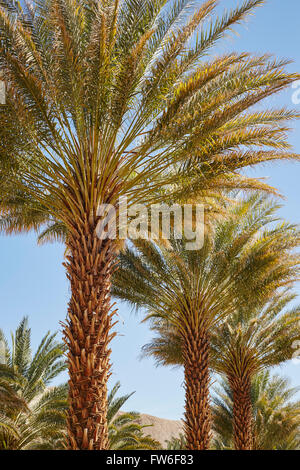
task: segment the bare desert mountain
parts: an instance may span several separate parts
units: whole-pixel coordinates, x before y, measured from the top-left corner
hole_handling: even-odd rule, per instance
[[[146,414],[140,414],[139,424],[149,426],[148,428],[144,429],[145,434],[149,434],[153,438],[161,443],[165,448],[166,441],[171,439],[173,437],[179,437],[179,434],[182,433],[183,424],[182,421],[164,419],[153,416]]]

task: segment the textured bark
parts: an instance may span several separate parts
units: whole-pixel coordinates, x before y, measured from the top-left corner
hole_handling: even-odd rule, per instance
[[[246,375],[241,378],[239,377],[229,377],[229,381],[233,394],[233,417],[234,439],[236,450],[252,450],[253,446],[253,438],[252,434],[253,430],[253,415],[251,397],[251,378]]]
[[[209,386],[210,382],[209,365],[209,338],[206,330],[198,331],[191,330],[185,335],[183,347],[185,380],[185,423],[184,423],[187,446],[187,450],[208,450],[211,436],[211,416],[209,398]]]
[[[99,240],[94,229],[86,223],[78,232],[78,236],[71,236],[68,242],[69,256],[66,266],[67,274],[71,284],[71,298],[69,304],[67,324],[64,325],[65,342],[68,348],[69,388],[68,437],[70,450],[103,450],[108,449],[107,405],[107,383],[110,373],[110,353],[109,344],[114,334],[111,334],[113,312],[110,297],[111,278],[115,256],[114,248],[112,240],[103,241]]]

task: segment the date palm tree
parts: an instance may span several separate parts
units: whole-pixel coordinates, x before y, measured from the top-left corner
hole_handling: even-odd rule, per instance
[[[233,395],[233,424],[235,449],[240,450],[252,450],[255,446],[255,434],[253,426],[254,421],[251,394],[252,378],[262,370],[282,363],[292,358],[295,351],[293,347],[294,341],[299,341],[300,335],[300,311],[298,307],[291,311],[283,312],[292,296],[286,295],[281,293],[264,306],[257,309],[245,308],[223,322],[215,334],[214,344],[215,352],[215,370],[226,376]]]
[[[292,401],[299,389],[289,387],[289,380],[277,375],[271,376],[270,371],[263,371],[256,375],[253,380],[251,386],[251,397],[253,413],[253,429],[254,435],[253,450],[299,450],[300,446],[300,401]],[[233,395],[232,390],[227,381],[223,381],[221,389],[217,390],[213,400],[214,431],[216,435],[214,447],[218,449],[234,449],[233,412]]]
[[[183,364],[185,376],[185,432],[188,449],[208,449],[210,440],[211,419],[209,401],[210,367],[216,367],[213,353],[210,364],[211,341],[218,324],[223,324],[226,317],[233,314],[240,305],[257,305],[283,284],[293,283],[298,270],[299,257],[291,254],[291,250],[299,244],[299,234],[295,227],[280,223],[276,228],[268,227],[276,218],[276,205],[260,195],[254,195],[247,199],[236,202],[231,209],[230,216],[216,225],[214,235],[206,234],[203,249],[196,251],[188,251],[183,240],[172,240],[171,249],[161,244],[155,245],[152,241],[138,240],[120,254],[120,266],[114,277],[113,293],[116,297],[127,301],[137,308],[145,308],[154,328],[160,332],[160,336],[145,348],[146,353],[153,355],[161,362],[171,364]],[[220,335],[219,340],[221,344],[226,338]]]
[[[14,378],[14,374],[9,367],[5,366],[0,362],[0,402],[1,406],[0,417],[0,435],[2,431],[7,432],[12,430],[11,423],[7,419],[7,415],[13,412],[21,413],[24,412],[26,413],[28,410],[26,403],[18,394],[16,390],[12,387],[12,383]],[[5,380],[1,377],[3,369],[5,369]],[[0,449],[2,445],[0,441]]]
[[[261,162],[299,158],[291,150],[286,138],[287,122],[299,114],[285,109],[258,111],[248,109],[289,86],[300,76],[283,71],[287,61],[276,60],[266,55],[259,57],[235,53],[208,59],[209,52],[224,35],[264,1],[247,0],[235,9],[214,17],[217,0],[206,0],[199,6],[191,6],[189,0],[34,0],[22,6],[13,0],[0,0],[0,69],[7,88],[6,105],[0,108],[0,163],[2,227],[7,232],[36,229],[48,223],[47,233],[65,240],[67,251],[66,272],[71,285],[71,297],[64,332],[68,348],[69,394],[68,432],[70,449],[108,449],[107,402],[107,383],[110,367],[110,348],[114,311],[110,295],[111,280],[120,243],[109,238],[100,222],[99,208],[104,204],[120,211],[119,198],[127,196],[129,204],[155,202],[166,196],[160,189],[165,186],[173,198],[184,198],[188,193],[199,194],[210,189],[219,192],[227,188],[267,188],[263,183],[243,176],[243,169]]]

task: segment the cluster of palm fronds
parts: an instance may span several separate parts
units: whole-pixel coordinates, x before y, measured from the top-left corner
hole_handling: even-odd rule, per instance
[[[298,257],[292,254],[299,241],[298,229],[285,223],[271,229],[274,209],[271,204],[256,197],[239,204],[230,202],[234,190],[258,190],[275,194],[276,190],[260,180],[247,176],[244,170],[257,164],[279,160],[299,160],[288,142],[289,123],[300,114],[290,109],[262,109],[255,106],[288,87],[299,78],[299,74],[285,71],[289,61],[270,56],[234,52],[218,56],[216,47],[225,35],[249,16],[265,0],[244,0],[234,8],[219,15],[216,0],[193,2],[186,0],[49,0],[0,0],[0,72],[6,86],[6,105],[0,107],[0,229],[7,233],[34,229],[40,232],[38,241],[59,240],[66,244],[66,270],[72,292],[64,331],[69,377],[67,424],[68,448],[96,450],[109,448],[107,380],[110,374],[110,345],[115,312],[111,298],[112,282],[116,295],[148,309],[153,328],[161,334],[146,350],[163,362],[184,364],[186,393],[185,436],[188,449],[207,449],[210,444],[212,417],[209,401],[210,375],[213,371],[225,375],[233,394],[233,417],[236,448],[254,447],[251,389],[253,378],[261,368],[287,360],[291,355],[291,339],[297,340],[298,311],[281,314],[287,290],[298,276]],[[188,252],[183,241],[171,240],[169,244],[138,241],[121,256],[121,271],[113,278],[122,242],[104,236],[104,225],[99,237],[99,205],[106,204],[120,212],[120,198],[127,197],[129,208],[134,204],[201,202],[206,210],[207,235],[202,251]],[[1,384],[3,396],[10,390]],[[219,225],[215,219],[225,217]]]
[[[0,450],[58,450],[65,449],[67,441],[66,437],[67,433],[66,413],[68,406],[68,388],[67,384],[51,386],[51,381],[67,368],[64,356],[64,346],[55,339],[56,335],[48,333],[43,338],[37,349],[36,353],[32,356],[31,345],[31,334],[28,324],[28,319],[24,318],[20,323],[13,337],[11,349],[2,331],[0,329],[0,341],[4,344],[3,355],[0,365]],[[159,448],[160,444],[148,436],[144,431],[144,427],[139,422],[139,413],[133,412],[120,412],[122,407],[132,394],[116,397],[121,385],[117,383],[110,392],[108,399],[109,449],[118,450],[142,450]]]

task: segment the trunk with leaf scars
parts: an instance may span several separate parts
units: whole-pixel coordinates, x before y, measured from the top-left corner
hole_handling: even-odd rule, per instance
[[[246,375],[243,377],[229,377],[229,381],[233,394],[233,417],[234,437],[234,441],[236,450],[252,450],[253,446],[253,438],[252,434],[253,430],[253,420],[251,396],[251,378]]]
[[[209,386],[210,382],[209,363],[209,337],[206,331],[204,330],[194,331],[190,330],[185,336],[183,346],[184,362],[185,384],[185,420],[184,424],[187,446],[187,450],[208,450],[211,436],[211,417],[209,399]]]
[[[99,240],[96,234],[96,230],[86,223],[79,231],[80,235],[70,235],[67,246],[69,253],[67,267],[67,274],[71,284],[71,298],[69,305],[67,323],[64,327],[65,341],[68,348],[69,388],[68,437],[69,448],[73,450],[103,450],[108,449],[107,405],[107,383],[110,373],[110,353],[109,344],[115,333],[111,333],[113,312],[110,298],[111,278],[115,256],[114,243],[110,240]]]

